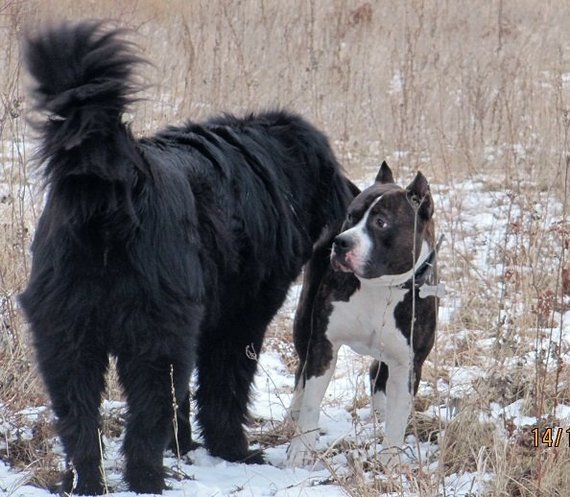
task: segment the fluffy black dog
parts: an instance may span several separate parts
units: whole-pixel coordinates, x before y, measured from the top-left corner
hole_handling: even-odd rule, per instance
[[[121,120],[136,91],[134,69],[141,61],[121,32],[99,23],[89,22],[53,28],[28,38],[25,53],[26,64],[37,83],[35,94],[38,109],[50,117],[37,124],[43,140],[40,156],[50,192],[34,238],[31,278],[20,300],[33,332],[39,367],[50,396],[69,466],[62,488],[80,494],[99,494],[104,492],[100,470],[99,408],[110,354],[115,355],[129,410],[123,448],[126,458],[125,477],[130,489],[140,493],[160,493],[164,487],[162,452],[173,440],[173,385],[178,406],[176,444],[183,453],[192,447],[189,420],[189,377],[196,364],[198,370],[197,413],[206,446],[212,454],[231,461],[263,462],[262,454],[249,451],[244,426],[248,420],[248,400],[257,362],[247,352],[259,353],[266,328],[325,228],[342,221],[349,197],[346,180],[324,135],[298,116],[279,111],[239,118],[228,116],[166,129],[153,137],[137,140]],[[73,468],[78,476],[74,487]]]

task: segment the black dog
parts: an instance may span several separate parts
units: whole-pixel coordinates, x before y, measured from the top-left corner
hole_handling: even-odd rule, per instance
[[[277,110],[240,119],[230,116],[168,128],[153,137],[136,140],[121,119],[137,88],[132,71],[143,60],[132,53],[132,45],[122,39],[122,32],[94,22],[56,28],[27,39],[25,58],[36,84],[37,109],[49,114],[49,119],[38,125],[43,141],[40,155],[50,192],[34,238],[32,275],[21,301],[33,333],[39,366],[50,396],[70,468],[64,480],[63,491],[73,490],[73,468],[77,474],[76,494],[102,494],[103,488],[100,469],[99,408],[110,353],[117,358],[118,372],[129,407],[124,446],[126,460],[125,477],[131,491],[160,493],[164,487],[162,452],[173,439],[172,385],[179,408],[176,444],[183,453],[192,447],[189,420],[189,377],[196,362],[198,370],[197,413],[206,446],[212,454],[231,461],[263,462],[262,453],[249,452],[244,427],[248,420],[248,399],[257,363],[247,351],[259,353],[266,328],[325,228],[341,221],[350,195],[346,181],[325,136],[298,116]]]
[[[305,272],[303,289],[294,324],[295,345],[300,361],[296,376],[295,392],[290,411],[299,431],[288,449],[288,465],[312,463],[317,436],[320,405],[335,368],[337,354],[341,345],[346,344],[359,353],[369,355],[376,359],[371,369],[371,377],[374,406],[386,423],[381,460],[385,463],[394,463],[403,441],[413,395],[418,389],[422,366],[434,343],[438,298],[443,292],[443,287],[429,284],[436,281],[433,210],[434,206],[427,180],[420,172],[405,190],[395,184],[390,168],[383,162],[374,184],[356,196],[350,205],[340,234],[327,244],[320,242]]]

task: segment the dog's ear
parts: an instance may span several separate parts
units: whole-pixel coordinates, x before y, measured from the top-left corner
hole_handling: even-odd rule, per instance
[[[382,184],[390,183],[394,183],[394,179],[393,174],[391,170],[385,161],[383,161],[377,174],[375,181]]]
[[[361,192],[360,188],[353,183],[349,180],[347,179],[346,181],[351,194],[353,198],[354,198],[360,194]]]
[[[429,185],[427,180],[423,174],[418,171],[413,181],[407,186],[406,190],[408,199],[412,204],[413,206],[417,207],[419,215],[423,218],[427,220],[432,217],[434,209]]]

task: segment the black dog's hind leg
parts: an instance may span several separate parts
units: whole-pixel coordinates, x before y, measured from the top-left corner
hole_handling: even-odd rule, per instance
[[[231,461],[259,464],[264,463],[263,453],[259,451],[250,451],[244,428],[250,421],[248,408],[251,387],[257,368],[257,360],[260,353],[266,328],[286,297],[289,279],[283,282],[273,281],[261,288],[257,296],[252,296],[248,307],[240,311],[238,316],[224,319],[216,329],[207,329],[202,332],[198,360],[197,418],[202,430],[205,445],[212,455]]]
[[[126,460],[125,478],[131,491],[138,493],[151,493],[160,494],[165,489],[163,461],[163,452],[171,439],[174,419],[173,400],[171,393],[171,385],[174,385],[176,403],[181,405],[187,395],[191,368],[187,364],[181,363],[174,364],[170,358],[164,357],[151,361],[139,356],[126,356],[120,354],[118,358],[118,371],[120,380],[126,394],[128,406],[128,413],[123,450]]]
[[[201,445],[192,439],[192,434],[190,420],[190,393],[188,390],[179,404],[176,413],[176,424],[173,423],[171,440],[168,447],[176,455],[181,455],[196,449]]]
[[[57,430],[65,450],[68,468],[59,491],[76,495],[98,495],[104,492],[101,469],[102,447],[100,437],[100,418],[99,409],[105,385],[105,375],[108,365],[108,357],[105,352],[87,344],[82,347],[65,347],[62,340],[55,340],[52,335],[49,340],[42,340],[37,343],[38,357],[43,378],[50,396],[53,408],[57,418]]]
[[[196,395],[198,407],[197,418],[200,425],[206,448],[213,455],[232,462],[243,462],[261,465],[264,461],[261,452],[253,452],[248,450],[248,441],[243,428],[249,421],[248,406],[251,386],[257,367],[256,355],[260,352],[263,332],[258,332],[258,336],[249,341],[241,341],[227,334],[222,334],[218,331],[206,330],[201,337],[201,345],[198,357],[198,389]],[[232,332],[243,333],[243,327],[248,328],[245,324],[236,322],[227,326]]]

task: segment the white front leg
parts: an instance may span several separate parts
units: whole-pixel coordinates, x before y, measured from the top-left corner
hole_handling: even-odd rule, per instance
[[[333,357],[327,369],[323,375],[309,378],[306,382],[302,393],[298,393],[297,389],[301,389],[302,380],[300,380],[295,393],[291,413],[293,419],[297,421],[296,433],[287,451],[287,466],[298,466],[310,464],[314,461],[314,452],[318,435],[318,426],[321,403],[324,397],[325,393],[334,371],[337,359],[337,351],[333,351]],[[296,411],[299,405],[298,416]]]
[[[288,411],[288,421],[292,421],[296,425],[298,421],[303,401],[304,393],[305,389],[302,385],[302,379],[300,379],[296,386],[294,390],[292,399]]]
[[[386,394],[382,391],[378,391],[373,394],[371,404],[372,417],[375,415],[378,423],[383,423],[386,419]]]
[[[400,450],[404,441],[405,431],[411,410],[412,404],[412,396],[410,388],[410,375],[411,361],[407,363],[388,363],[390,373],[387,381],[386,390],[386,415],[385,434],[383,442],[383,448],[381,456],[381,461],[386,467],[395,464],[399,459]]]

